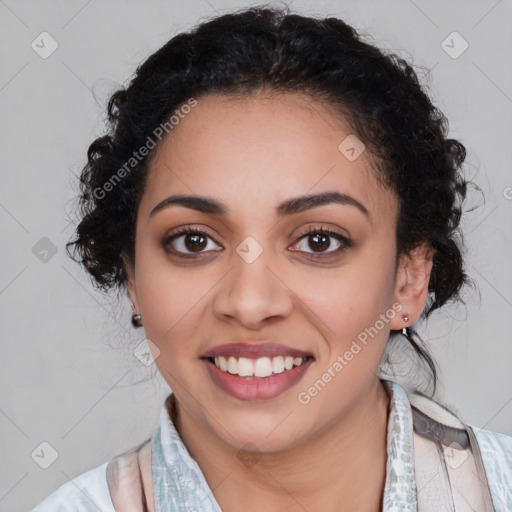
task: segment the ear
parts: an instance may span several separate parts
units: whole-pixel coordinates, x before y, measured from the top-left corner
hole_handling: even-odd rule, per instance
[[[135,312],[140,312],[136,290],[135,281],[135,272],[134,263],[130,257],[124,253],[121,255],[125,271],[127,278],[127,284],[126,282],[127,290],[127,294],[131,302],[133,303]]]
[[[423,243],[408,254],[401,256],[400,262],[397,272],[395,284],[394,299],[393,303],[400,303],[402,306],[400,313],[391,319],[390,326],[392,330],[399,330],[412,324],[419,318],[426,304],[428,296],[428,287],[433,261],[433,257],[436,251],[427,241]],[[408,320],[404,321],[402,316],[407,316]]]

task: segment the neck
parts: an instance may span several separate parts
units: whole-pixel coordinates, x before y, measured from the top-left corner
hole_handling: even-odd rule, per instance
[[[228,512],[236,510],[293,510],[354,511],[380,512],[386,475],[387,447],[387,429],[390,395],[388,388],[377,377],[357,404],[348,414],[320,434],[315,436],[306,443],[278,453],[259,453],[254,464],[246,464],[237,457],[238,450],[227,446],[178,408],[178,412],[173,419],[175,425],[189,451],[200,467],[222,510]]]

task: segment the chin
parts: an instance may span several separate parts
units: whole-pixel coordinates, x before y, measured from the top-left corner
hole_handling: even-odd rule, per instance
[[[293,447],[301,437],[305,436],[305,430],[306,426],[303,420],[299,420],[291,410],[285,413],[281,407],[280,412],[270,412],[266,414],[261,410],[250,412],[234,411],[229,413],[221,412],[222,424],[211,424],[211,426],[227,445],[231,445],[234,449],[239,449],[247,444],[251,445],[261,452],[277,452],[284,451]],[[214,412],[213,417],[218,417]]]

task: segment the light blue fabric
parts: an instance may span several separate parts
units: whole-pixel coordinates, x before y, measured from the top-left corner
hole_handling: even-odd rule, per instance
[[[469,425],[475,434],[481,454],[491,491],[494,506],[497,512],[512,512],[512,436],[502,434],[482,429]]]
[[[169,417],[165,406],[160,413],[159,426],[152,442],[152,468],[155,504],[155,511],[184,512],[194,511],[203,512],[222,512],[207,483],[201,470],[196,462],[190,455]]]
[[[158,427],[152,439],[152,466],[156,512],[222,512],[199,467],[186,448],[172,422],[164,405],[161,410]],[[412,416],[407,392],[399,384],[389,381],[383,381],[392,391],[387,437],[387,470],[383,502],[383,512],[417,512],[416,486],[414,468]],[[63,485],[31,512],[115,512],[108,491],[105,473],[106,463]],[[475,433],[482,455],[496,512],[512,512],[512,437],[470,426]]]
[[[407,395],[404,389],[397,384],[389,381],[384,381],[392,392],[390,407],[390,415],[388,421],[387,444],[387,461],[386,478],[383,501],[383,512],[417,512],[416,486],[414,470],[413,445],[413,431],[412,416]]]

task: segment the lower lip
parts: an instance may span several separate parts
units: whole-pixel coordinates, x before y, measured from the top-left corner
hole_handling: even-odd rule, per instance
[[[290,388],[300,380],[306,370],[313,361],[312,359],[305,360],[300,366],[295,366],[290,370],[263,378],[251,377],[241,377],[221,370],[213,363],[209,360],[205,359],[205,363],[212,378],[217,385],[226,392],[236,398],[243,400],[262,400],[275,398]]]

